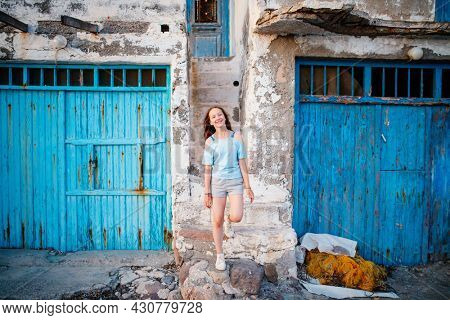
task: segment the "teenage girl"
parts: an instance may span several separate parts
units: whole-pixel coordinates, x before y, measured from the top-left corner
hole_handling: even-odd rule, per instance
[[[227,113],[220,107],[213,107],[208,110],[204,119],[204,128],[205,148],[203,158],[203,165],[205,166],[204,183],[205,187],[204,194],[204,203],[207,208],[211,208],[212,212],[213,236],[217,255],[216,262],[216,269],[225,271],[226,267],[222,246],[224,232],[223,228],[224,222],[224,215],[227,193],[230,201],[230,222],[240,222],[243,215],[243,190],[252,203],[254,199],[254,195],[250,185],[247,167],[245,160],[246,154],[241,134],[232,130]]]

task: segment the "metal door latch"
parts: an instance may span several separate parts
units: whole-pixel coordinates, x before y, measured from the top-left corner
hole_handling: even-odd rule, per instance
[[[96,168],[98,164],[98,162],[97,158],[93,158],[95,159],[90,159],[89,162],[89,166],[92,168]]]

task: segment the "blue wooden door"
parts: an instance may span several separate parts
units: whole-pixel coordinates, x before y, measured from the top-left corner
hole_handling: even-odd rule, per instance
[[[170,107],[168,68],[162,67],[155,68],[121,67],[64,66],[60,69],[50,66],[23,66],[0,68],[10,74],[8,83],[0,87],[1,157],[0,165],[7,173],[2,179],[3,186],[8,186],[1,196],[1,225],[3,232],[1,247],[52,248],[66,251],[109,249],[161,249],[170,247],[170,188],[169,152],[168,115]],[[12,69],[23,70],[23,83],[31,84],[24,88],[13,82]],[[36,70],[36,78],[30,69]]]
[[[296,136],[297,146],[295,150],[296,168],[294,202],[295,210],[293,220],[293,225],[300,237],[306,232],[327,233],[353,239],[358,241],[358,248],[365,258],[374,258],[371,250],[372,242],[378,242],[375,232],[376,214],[376,205],[375,200],[377,191],[376,180],[376,174],[379,170],[377,159],[378,142],[375,123],[378,115],[376,108],[365,106],[350,106],[338,104],[303,103],[297,111]]]
[[[164,125],[167,113],[165,105],[167,100],[166,93],[156,92],[84,92],[75,91],[66,93],[66,119],[67,223],[74,228],[68,228],[68,237],[72,246],[68,250],[91,249],[161,249],[164,245],[164,216],[166,209],[166,168],[167,138]]]
[[[378,70],[380,63],[352,67],[342,66],[342,62],[305,62],[305,68],[297,61],[298,76],[297,83],[294,184],[294,208],[293,225],[300,236],[306,232],[329,233],[358,241],[358,250],[363,257],[386,265],[415,264],[445,257],[448,253],[449,171],[449,93],[443,89],[444,75],[448,67],[425,66],[415,70],[409,70],[404,66],[391,68],[391,66]],[[408,76],[402,85],[396,79],[401,79],[401,73]],[[391,72],[394,80],[388,79]],[[425,85],[424,80],[432,82]]]
[[[1,201],[0,205],[1,215],[1,233],[0,248],[60,248],[60,240],[63,236],[65,228],[64,213],[64,178],[64,161],[60,156],[64,142],[64,96],[62,92],[13,89],[0,90],[0,148],[1,152],[0,167]]]
[[[187,0],[187,30],[189,35],[190,49],[192,56],[197,57],[229,56],[229,0]]]

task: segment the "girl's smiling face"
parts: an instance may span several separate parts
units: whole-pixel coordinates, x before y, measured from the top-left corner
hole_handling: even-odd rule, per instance
[[[217,129],[222,127],[225,126],[225,117],[221,109],[217,108],[214,108],[210,110],[209,114],[210,124],[214,126]]]

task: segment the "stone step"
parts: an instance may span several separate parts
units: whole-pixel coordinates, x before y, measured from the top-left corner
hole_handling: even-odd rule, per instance
[[[295,232],[291,227],[283,226],[272,227],[262,226],[233,226],[234,234],[233,238],[224,237],[223,246],[224,255],[227,259],[236,258],[245,258],[250,259],[262,265],[269,264],[275,264],[277,268],[277,272],[282,276],[291,276],[296,277],[297,272],[295,256],[295,247],[297,243],[297,237]],[[178,225],[175,237],[175,243],[177,254],[185,261],[198,258],[215,257],[215,249],[212,236],[212,230],[210,226]]]
[[[242,226],[253,226],[257,227],[262,226],[268,226],[281,227],[290,225],[290,210],[282,205],[272,205],[261,203],[244,203],[244,215],[242,221],[232,225],[237,227]],[[188,212],[191,214],[185,214],[175,222],[182,225],[188,225],[206,227],[211,226],[211,216],[210,209],[204,207],[203,203],[201,202],[203,195],[203,186],[199,184],[193,184],[194,189],[192,191],[193,200],[185,209],[181,204],[177,204],[182,212]],[[224,214],[228,214],[229,210],[229,203],[228,205]]]

